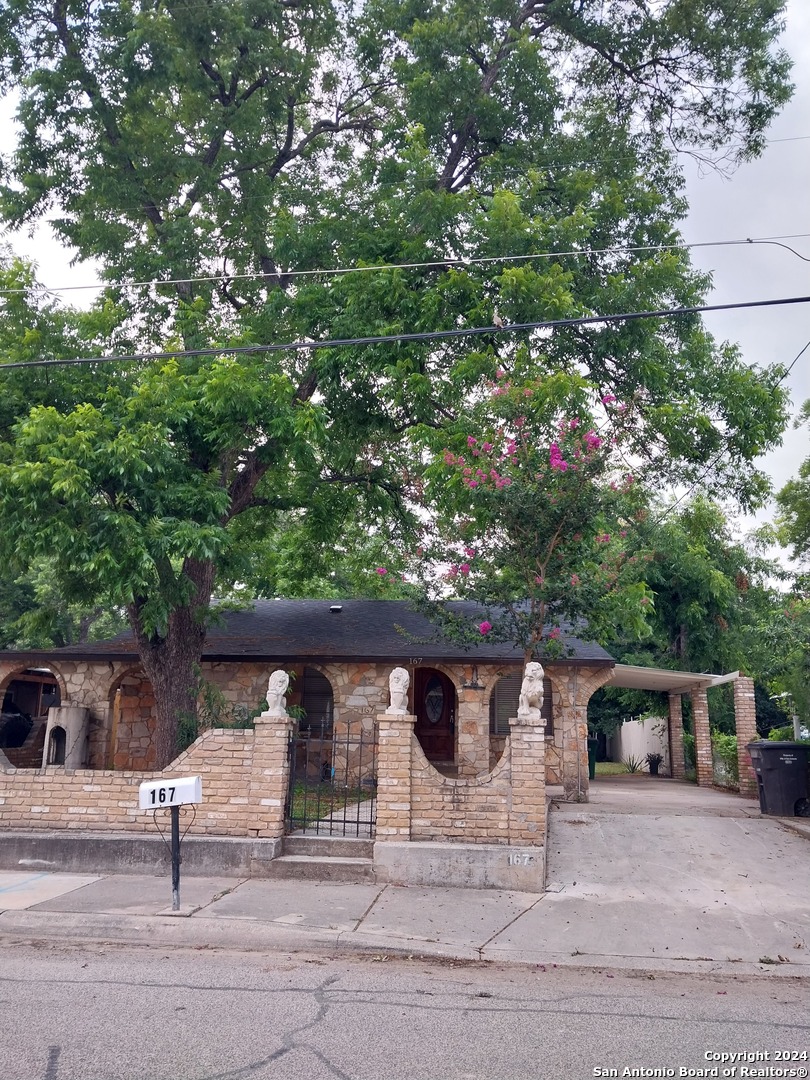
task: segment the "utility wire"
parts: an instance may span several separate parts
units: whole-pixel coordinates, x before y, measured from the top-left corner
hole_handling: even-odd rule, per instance
[[[84,357],[0,363],[0,371],[23,368],[65,366],[80,364],[147,362],[180,358],[259,354],[286,351],[313,351],[328,348],[439,340],[486,335],[509,334],[523,331],[606,324],[698,314],[707,312],[784,306],[810,303],[810,295],[714,305],[705,305],[605,315],[598,315],[510,324],[361,337],[242,346],[226,346],[91,357]]]
[[[754,238],[741,238],[719,241],[649,245],[630,245],[601,248],[571,249],[566,251],[468,258],[461,256],[452,256],[430,261],[383,264],[325,269],[279,271],[276,276],[257,271],[237,274],[220,274],[181,278],[153,279],[120,283],[108,282],[78,285],[54,286],[40,285],[44,291],[50,293],[112,289],[126,290],[162,286],[202,283],[221,283],[227,285],[239,280],[261,280],[275,276],[291,279],[315,277],[334,277],[352,274],[412,269],[463,269],[469,266],[497,263],[514,263],[527,261],[584,257],[593,255],[681,250],[689,250],[701,248],[754,245],[776,246],[787,250],[804,261],[810,262],[810,257],[804,256],[782,241],[810,237],[810,232]],[[23,287],[0,288],[0,295],[24,294],[31,289]]]

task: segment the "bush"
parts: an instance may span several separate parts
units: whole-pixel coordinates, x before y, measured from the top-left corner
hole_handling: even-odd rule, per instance
[[[694,735],[684,732],[683,738],[684,752],[684,762],[686,771],[695,771],[695,744]]]
[[[715,781],[723,786],[734,787],[739,787],[739,771],[737,751],[737,736],[715,732],[711,735]]]
[[[768,740],[777,741],[794,741],[794,729],[792,724],[782,726],[772,729],[767,736]]]

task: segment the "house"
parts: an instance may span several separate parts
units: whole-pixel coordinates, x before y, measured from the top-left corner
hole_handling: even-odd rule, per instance
[[[160,857],[152,814],[139,810],[138,787],[144,779],[201,776],[204,800],[187,823],[195,842],[214,845],[217,866],[239,874],[263,874],[311,829],[371,846],[374,875],[382,882],[543,890],[548,786],[561,798],[588,800],[587,705],[595,689],[608,684],[656,690],[669,694],[669,740],[674,777],[683,777],[682,694],[692,697],[698,783],[712,783],[707,688],[733,680],[740,747],[741,791],[754,795],[757,786],[744,745],[756,736],[753,683],[737,673],[721,676],[616,665],[602,647],[564,636],[562,656],[546,661],[542,712],[517,709],[524,659],[520,649],[482,639],[467,649],[438,638],[431,624],[404,601],[256,601],[244,610],[224,612],[207,636],[200,672],[229,708],[250,710],[263,702],[273,671],[290,673],[287,711],[266,708],[250,727],[210,726],[161,773],[154,768],[154,698],[130,636],[47,651],[0,652],[0,691],[54,702],[19,744],[0,751],[0,860],[42,858],[70,869],[151,865]],[[388,710],[390,673],[399,666],[410,674],[407,710]],[[458,612],[481,617],[472,605],[459,604]]]
[[[469,649],[441,639],[427,619],[404,601],[366,600],[258,600],[247,609],[227,612],[208,630],[201,675],[218,690],[227,704],[252,710],[263,701],[269,673],[280,666],[293,675],[287,704],[303,715],[299,725],[303,733],[327,725],[347,729],[354,725],[371,725],[388,704],[388,678],[392,667],[403,666],[410,672],[409,705],[416,718],[415,734],[428,761],[447,776],[473,776],[488,772],[501,756],[509,730],[509,718],[516,715],[523,663],[522,650],[483,639]],[[154,767],[154,698],[129,633],[111,640],[42,651],[0,652],[0,690],[32,676],[34,670],[59,688],[49,703],[87,708],[86,746],[80,763],[94,769],[148,770]],[[602,647],[570,636],[563,639],[563,657],[545,663],[544,717],[546,738],[545,773],[548,784],[578,783],[580,769],[576,746],[586,747],[585,722],[587,702],[592,693],[611,678],[615,661]],[[30,735],[27,746],[5,751],[11,762],[32,765],[31,742],[45,750],[45,764],[65,763],[44,745],[44,717]],[[473,620],[478,609],[462,602],[454,609]]]

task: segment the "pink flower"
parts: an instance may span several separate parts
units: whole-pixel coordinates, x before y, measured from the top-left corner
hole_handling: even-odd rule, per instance
[[[449,449],[445,449],[444,454],[444,460],[445,464],[452,465],[456,463],[456,457]]]
[[[579,425],[581,421],[577,418],[572,418],[568,425],[571,430],[575,430]]]
[[[492,624],[486,620],[478,624],[478,629],[481,634],[484,635],[488,634],[492,628]]]
[[[601,444],[602,440],[591,430],[584,435],[586,444],[589,450],[596,450]]]
[[[471,488],[474,488],[478,486],[478,481],[474,480],[469,480],[467,486]]]
[[[500,368],[499,367],[496,371],[496,378],[500,379],[504,377],[506,373],[504,369]]]
[[[606,405],[610,404],[616,401],[616,397],[611,394],[606,394],[601,399],[602,403]]]
[[[558,625],[552,629],[549,635],[551,640],[555,640],[559,639],[561,633],[561,629]]]
[[[469,435],[467,439],[467,444],[470,448],[474,447],[477,443],[477,439]]]
[[[581,581],[579,574],[571,574],[571,585],[576,587],[576,586],[580,585]]]
[[[447,575],[450,578],[455,578],[459,571],[459,566],[454,564],[450,566]]]
[[[464,552],[467,557],[471,559],[475,556],[475,549],[470,548],[465,546]]]
[[[605,543],[605,544],[610,542],[610,534],[605,533],[596,537],[596,542],[599,543]]]
[[[375,571],[378,575],[383,576],[387,574],[387,569],[383,567],[377,567]]]
[[[557,443],[551,444],[549,456],[551,470],[554,470],[563,472],[567,470],[568,466],[567,462],[562,457],[560,449]]]
[[[486,442],[482,444],[482,450],[486,453],[490,453],[493,448],[493,444]]]
[[[470,572],[470,565],[466,562],[460,565],[459,570],[462,575],[468,575]]]

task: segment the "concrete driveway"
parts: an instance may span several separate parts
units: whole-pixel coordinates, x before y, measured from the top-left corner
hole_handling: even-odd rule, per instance
[[[786,828],[776,819],[760,817],[758,803],[737,796],[663,778],[620,776],[592,781],[590,804],[555,804],[550,815],[546,894],[541,904],[520,918],[516,928],[526,939],[529,920],[538,943],[566,955],[612,958],[616,956],[795,965],[796,974],[810,973],[810,840]],[[501,934],[498,946],[508,944]]]

